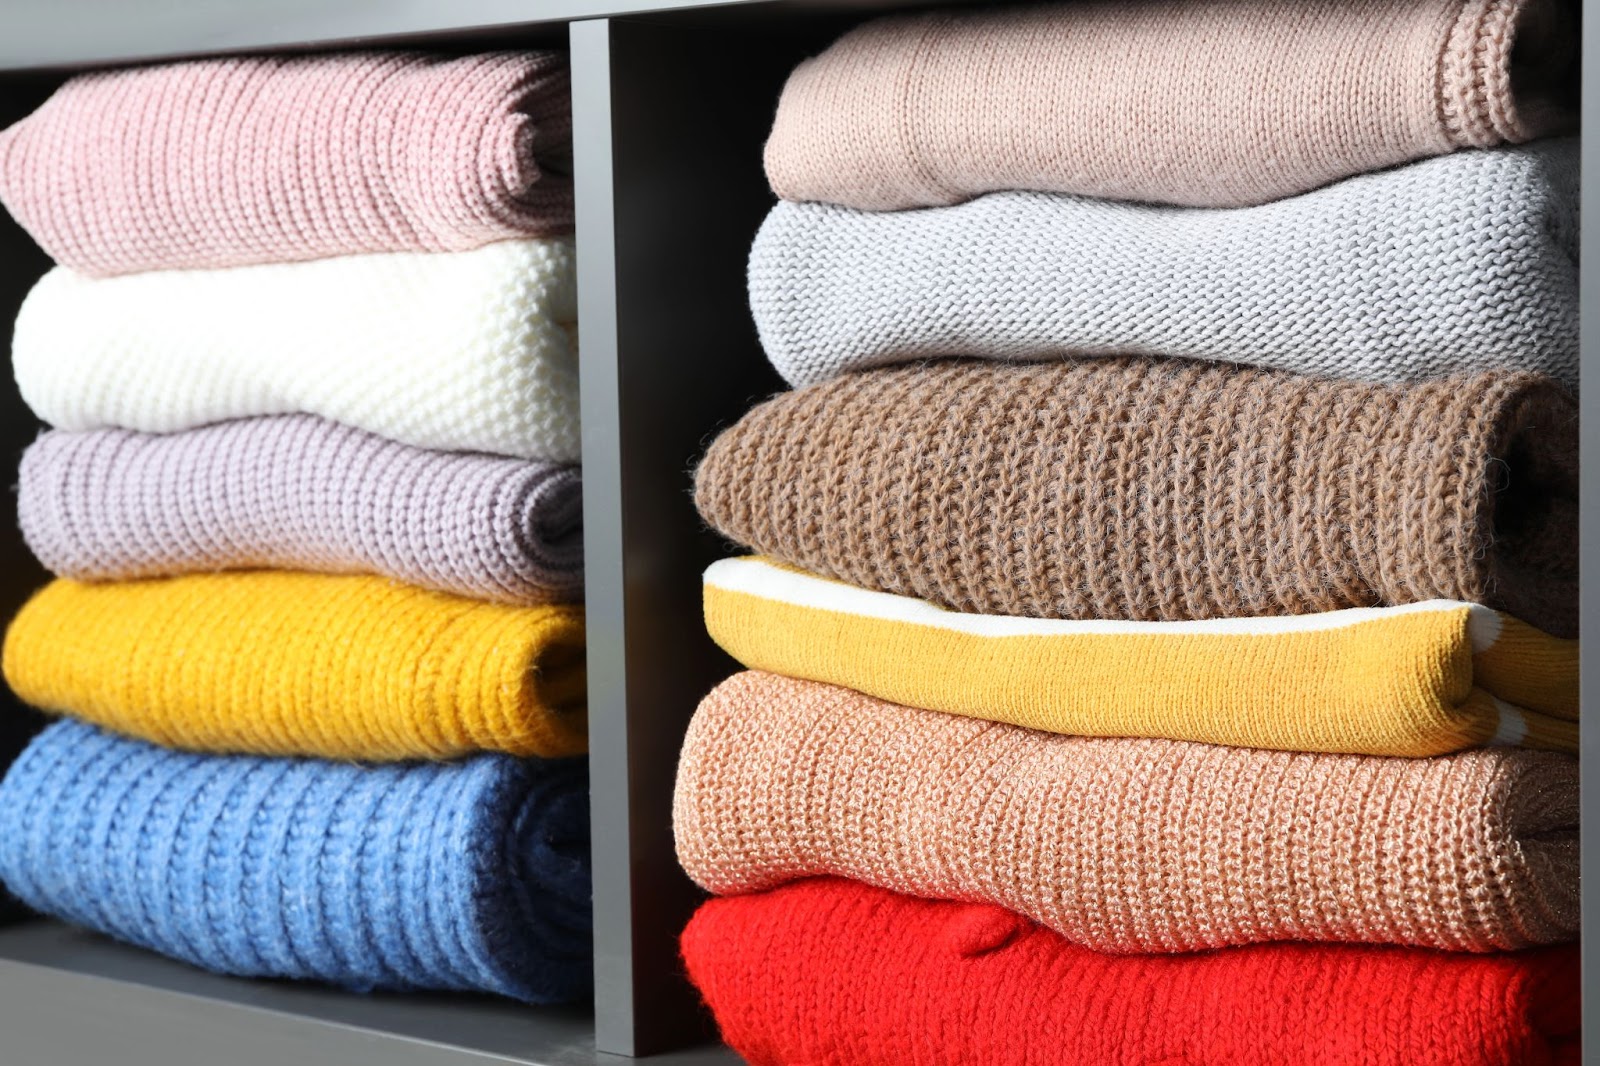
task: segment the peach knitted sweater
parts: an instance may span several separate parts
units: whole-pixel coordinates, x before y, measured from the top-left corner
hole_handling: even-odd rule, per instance
[[[1025,189],[1202,206],[1243,206],[1281,198],[1348,176],[1462,148],[1522,142],[1573,126],[1576,112],[1576,4],[1556,0],[1078,0],[1064,5],[931,12],[869,21],[793,72],[783,93],[765,159],[771,187],[783,199],[826,201],[874,211],[947,204],[999,189]]]
[[[1280,940],[1399,943],[1478,952],[1573,939],[1578,931],[1577,761],[1566,755],[1490,748],[1426,760],[1277,752],[1170,741],[1070,737],[890,704],[842,688],[750,671],[725,681],[703,701],[689,728],[679,768],[674,814],[679,858],[693,879],[715,894],[749,893],[808,876],[836,874],[915,896],[995,903],[1033,918],[1077,943],[1111,952],[1171,952]]]
[[[948,361],[850,374],[777,397],[753,409],[712,443],[696,474],[696,504],[707,521],[731,539],[813,573],[971,613],[1157,621],[1309,613],[1448,598],[1496,607],[1556,636],[1576,636],[1576,405],[1554,381],[1531,374],[1491,373],[1388,387],[1186,361],[1112,358],[1031,365]]]

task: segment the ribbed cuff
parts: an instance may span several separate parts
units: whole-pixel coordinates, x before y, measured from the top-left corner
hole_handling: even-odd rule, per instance
[[[1570,129],[1576,123],[1575,77],[1577,25],[1570,6],[1559,0],[1467,0],[1445,39],[1439,67],[1439,118],[1443,134],[1455,148],[1490,147],[1504,143],[1522,143]],[[1537,56],[1538,66],[1519,61],[1519,56]]]

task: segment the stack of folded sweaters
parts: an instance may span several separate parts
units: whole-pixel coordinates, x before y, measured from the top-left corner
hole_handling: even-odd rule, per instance
[[[193,62],[72,78],[34,114],[0,135],[0,199],[59,264],[30,293],[17,320],[12,357],[23,398],[51,426],[22,458],[18,510],[29,545],[58,577],[11,624],[4,646],[4,676],[22,699],[66,717],[40,734],[0,782],[0,881],[36,909],[223,973],[323,980],[352,988],[481,990],[541,1003],[586,996],[591,974],[581,533],[569,87],[565,56],[543,52],[454,56],[379,52]]]
[[[1577,144],[1552,137],[1573,126],[1571,10],[1544,0],[1096,1],[895,17],[862,25],[790,76],[765,157],[777,204],[755,240],[748,281],[763,347],[795,390],[763,403],[715,440],[697,471],[696,502],[707,523],[760,554],[715,563],[704,576],[710,634],[747,668],[704,698],[680,761],[674,814],[680,862],[712,894],[683,936],[684,960],[733,1048],[761,1066],[1091,1063],[1575,1064],[1578,1055],[1577,684]]]

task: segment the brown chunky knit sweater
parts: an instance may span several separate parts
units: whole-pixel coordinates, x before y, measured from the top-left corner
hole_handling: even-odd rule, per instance
[[[697,471],[696,502],[706,521],[734,540],[822,575],[971,612],[1047,617],[1167,620],[1302,613],[1441,598],[1486,603],[1560,636],[1576,635],[1576,405],[1553,381],[1535,375],[1490,373],[1401,386],[1382,386],[1183,361],[1130,358],[1027,365],[951,361],[852,374],[777,397],[755,408],[714,442]]]

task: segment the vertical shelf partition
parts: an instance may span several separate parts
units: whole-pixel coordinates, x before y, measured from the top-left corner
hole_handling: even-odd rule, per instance
[[[1594,717],[1600,704],[1600,419],[1587,411],[1600,387],[1600,268],[1585,270],[1580,267],[1580,380],[1587,390],[1580,404],[1579,560],[1580,564],[1580,631],[1588,640],[1581,645],[1580,716]],[[1592,723],[1580,724],[1581,791],[1580,808],[1581,909],[1583,925],[1591,931],[1582,941],[1583,1018],[1591,1024],[1600,1017],[1600,939],[1593,927],[1600,910],[1600,752],[1600,730]],[[1600,205],[1600,9],[1585,0],[1582,45],[1580,217],[1592,220],[1580,232],[1580,256],[1592,264],[1600,264],[1600,226],[1592,223]],[[1583,1044],[1583,1062],[1588,1066],[1600,1066],[1600,1038],[1591,1032]]]
[[[676,938],[699,896],[674,862],[670,821],[675,754],[698,698],[737,667],[710,643],[699,620],[700,572],[728,549],[702,528],[691,501],[689,471],[712,432],[782,385],[762,357],[744,299],[743,268],[751,237],[771,202],[762,176],[760,148],[794,45],[778,46],[758,31],[684,27],[652,21],[609,18],[572,24],[583,402],[593,816],[595,820],[596,1042],[602,1050],[641,1056],[680,1043],[701,1025],[690,988],[677,974]]]
[[[596,940],[594,1010],[542,1010],[466,996],[354,996],[309,986],[224,979],[45,921],[0,930],[0,1063],[260,1066],[287,1061],[385,1064],[600,1066],[643,1055],[666,1066],[727,1066],[737,1059],[710,1041],[710,1028],[679,968],[675,939],[700,896],[676,865],[670,832],[673,777],[682,732],[700,696],[736,667],[707,638],[700,618],[700,572],[729,548],[700,524],[689,493],[692,465],[713,434],[782,384],[761,354],[745,299],[744,265],[752,235],[772,202],[761,169],[761,149],[781,85],[791,67],[857,18],[909,4],[906,0],[490,0],[379,0],[362,6],[264,0],[246,16],[227,0],[18,0],[10,9],[0,0],[0,125],[32,109],[61,75],[7,75],[6,69],[91,65],[230,50],[404,44],[470,49],[548,45],[569,36],[572,50],[580,303]],[[9,321],[23,292],[48,263],[13,225],[0,222],[0,311]],[[9,527],[0,534],[2,607],[43,578]],[[1600,529],[1600,422],[1584,425],[1584,529]],[[35,425],[11,385],[0,386],[0,430],[11,463]],[[1600,579],[1584,589],[1585,626],[1600,628]],[[1600,313],[1600,275],[1584,274],[1584,317]],[[1600,533],[1584,542],[1585,572],[1600,572]],[[1600,825],[1600,788],[1585,790],[1586,824]],[[1600,330],[1584,334],[1584,366],[1600,361]],[[1600,79],[1585,84],[1587,114],[1600,117]],[[1592,17],[1585,32],[1589,53],[1600,55],[1600,26]],[[1587,861],[1589,895],[1600,890],[1600,857]],[[1587,169],[1600,176],[1600,143],[1588,138]],[[1600,759],[1600,740],[1583,731],[1589,762]],[[1591,996],[1600,936],[1587,947]],[[1587,251],[1600,256],[1600,237],[1584,235]],[[1600,1041],[1592,1041],[1585,1061],[1600,1063]]]
[[[0,323],[5,323],[4,336],[9,337],[9,326],[30,286],[50,265],[50,260],[8,215],[0,210]],[[8,492],[6,506],[0,510],[0,622],[8,620],[49,576],[24,545],[16,518],[15,494]],[[15,484],[16,460],[38,432],[39,423],[23,403],[10,373],[0,374],[0,464],[6,468],[6,485]],[[8,765],[42,723],[42,717],[21,703],[0,683],[0,771]],[[0,92],[0,129],[25,116],[45,100],[59,82],[59,78],[34,76],[17,80]],[[0,925],[17,916],[0,888]]]

